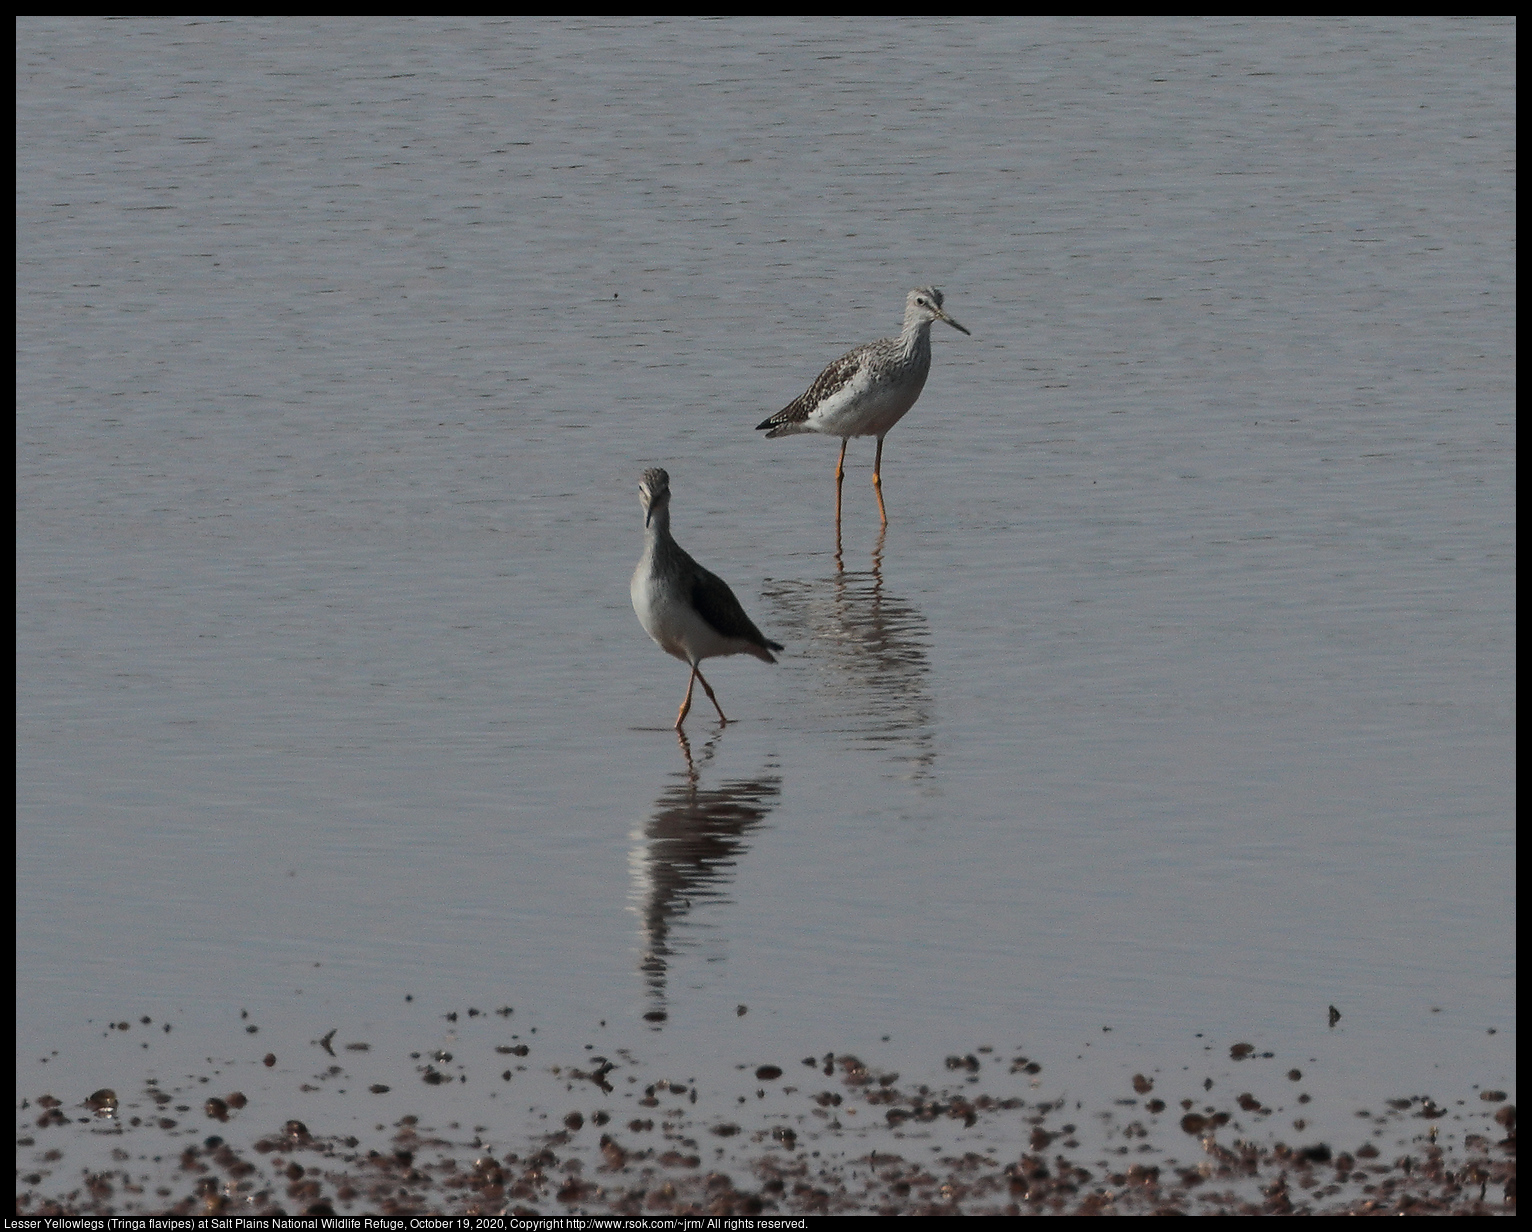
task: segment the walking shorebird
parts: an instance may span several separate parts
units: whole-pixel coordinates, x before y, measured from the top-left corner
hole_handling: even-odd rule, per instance
[[[943,293],[932,286],[909,291],[901,336],[882,339],[853,349],[826,367],[803,395],[756,427],[770,438],[812,431],[843,438],[837,466],[837,525],[839,521],[846,448],[851,436],[877,436],[873,482],[883,525],[888,524],[881,491],[881,454],[885,435],[912,408],[924,385],[931,365],[930,325],[940,319],[965,334],[971,333],[943,310]]]
[[[726,583],[698,564],[676,543],[670,532],[670,493],[668,473],[662,468],[646,469],[638,487],[645,516],[646,541],[644,553],[630,581],[630,598],[641,625],[663,650],[691,665],[691,677],[674,727],[679,732],[691,706],[694,683],[699,679],[723,722],[728,722],[713,690],[700,671],[700,662],[706,658],[746,653],[772,664],[776,662],[771,652],[785,647],[764,637],[748,617]]]

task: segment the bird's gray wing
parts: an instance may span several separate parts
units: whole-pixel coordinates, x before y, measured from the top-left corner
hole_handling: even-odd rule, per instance
[[[746,614],[728,585],[715,575],[700,566],[696,566],[692,581],[691,594],[692,606],[707,624],[722,636],[743,640],[761,648],[783,649],[780,645],[768,641]]]
[[[806,392],[787,406],[757,426],[758,430],[805,422],[817,407],[853,380],[863,365],[869,348],[864,345],[849,352],[827,366],[814,381]]]

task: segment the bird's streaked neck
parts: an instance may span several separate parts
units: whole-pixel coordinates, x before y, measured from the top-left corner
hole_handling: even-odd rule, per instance
[[[929,337],[932,319],[912,313],[906,317],[900,339],[904,355],[910,356],[929,348]]]

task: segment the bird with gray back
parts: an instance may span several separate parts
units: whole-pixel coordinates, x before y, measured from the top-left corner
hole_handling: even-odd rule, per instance
[[[837,492],[836,518],[839,524],[846,448],[851,437],[872,435],[878,439],[872,479],[883,525],[887,525],[880,474],[883,439],[891,428],[908,412],[920,395],[931,366],[930,326],[940,320],[967,335],[971,332],[943,311],[944,294],[932,286],[908,292],[903,330],[898,337],[883,339],[854,348],[826,367],[803,395],[761,423],[756,430],[767,430],[767,438],[810,432],[842,437],[842,445],[836,470]]]
[[[641,625],[662,649],[691,666],[688,688],[674,727],[679,731],[690,709],[694,684],[699,679],[723,722],[728,723],[713,690],[700,671],[700,662],[706,658],[747,653],[771,664],[776,662],[771,652],[784,650],[782,645],[766,638],[745,613],[727,583],[701,566],[676,543],[670,532],[670,490],[668,473],[659,467],[645,470],[638,488],[645,517],[645,550],[630,580],[630,598]]]

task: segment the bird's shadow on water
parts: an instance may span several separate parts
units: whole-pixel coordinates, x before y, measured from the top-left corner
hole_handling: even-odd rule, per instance
[[[780,799],[781,778],[773,772],[704,788],[703,771],[713,759],[722,727],[694,755],[685,732],[676,731],[685,764],[657,799],[649,819],[632,831],[630,852],[631,904],[639,919],[640,967],[644,974],[651,1005],[644,1017],[652,1023],[663,1022],[667,1015],[667,988],[670,965],[685,943],[677,930],[702,926],[686,918],[695,906],[724,902],[738,864],[750,847],[746,837],[763,823]]]
[[[796,726],[818,725],[849,738],[851,746],[889,751],[913,780],[929,778],[935,757],[934,729],[935,701],[930,689],[930,625],[918,606],[888,591],[882,574],[886,530],[879,533],[867,570],[846,570],[837,526],[836,573],[830,577],[810,580],[767,580],[762,591],[773,607],[771,628],[793,647],[795,660],[807,661],[815,678]]]

